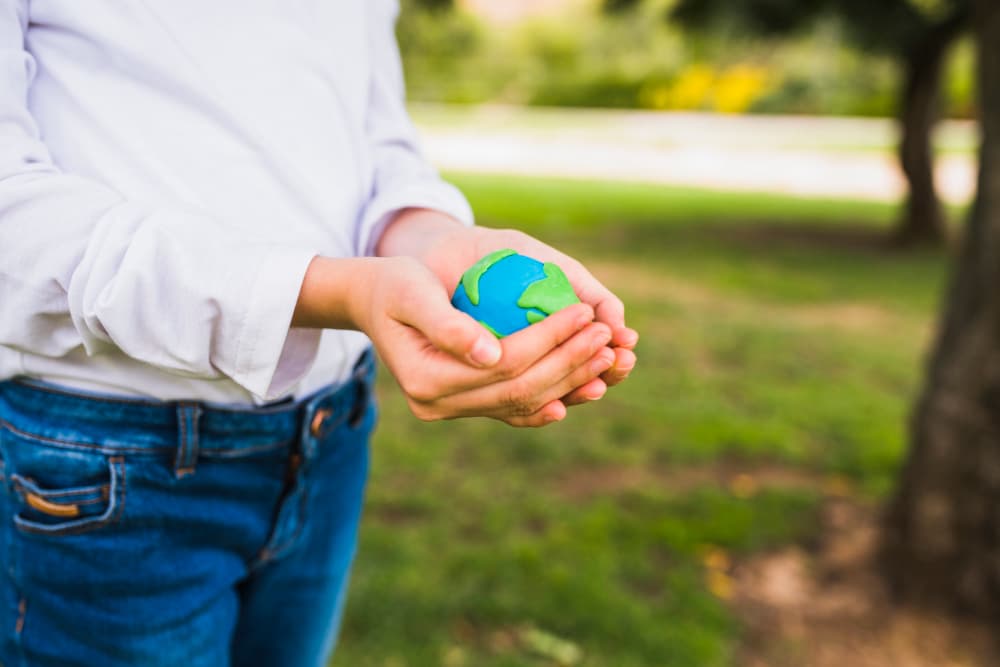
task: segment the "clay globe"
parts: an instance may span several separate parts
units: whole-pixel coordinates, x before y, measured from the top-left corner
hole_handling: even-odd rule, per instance
[[[494,252],[484,257],[465,272],[452,298],[452,306],[470,315],[500,339],[523,329],[568,306],[580,302],[563,271],[554,263],[542,262],[507,249]]]

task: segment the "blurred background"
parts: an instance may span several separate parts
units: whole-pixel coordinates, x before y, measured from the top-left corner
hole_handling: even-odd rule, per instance
[[[362,542],[335,667],[929,666],[998,664],[987,627],[892,605],[872,562],[879,511],[891,494],[908,445],[907,421],[919,392],[957,227],[975,193],[978,143],[974,55],[966,3],[947,0],[756,0],[404,0],[398,28],[413,114],[431,158],[468,196],[482,225],[517,227],[578,257],[627,303],[629,321],[641,334],[636,372],[598,404],[574,410],[566,422],[544,430],[515,430],[481,420],[424,425],[410,416],[390,377],[381,377],[382,422],[377,434]]]

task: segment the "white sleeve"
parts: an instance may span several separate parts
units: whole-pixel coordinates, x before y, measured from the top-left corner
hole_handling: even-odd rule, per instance
[[[148,206],[127,199],[106,184],[61,171],[53,162],[26,104],[35,68],[34,58],[23,48],[28,19],[27,0],[0,0],[0,345],[33,354],[58,357],[83,344],[89,355],[116,348],[132,358],[170,372],[200,378],[228,377],[253,394],[266,399],[278,396],[305,374],[314,359],[319,340],[319,331],[288,330],[301,283],[315,249],[282,244],[280,238],[247,238],[238,227],[183,207]]]
[[[371,0],[369,20],[372,68],[368,114],[368,135],[375,166],[374,190],[363,217],[357,240],[357,252],[362,255],[371,255],[382,232],[395,213],[405,208],[416,207],[441,211],[468,225],[473,225],[473,214],[464,196],[453,186],[443,181],[421,152],[416,131],[405,108],[405,88],[399,51],[394,30],[399,7],[398,0]]]

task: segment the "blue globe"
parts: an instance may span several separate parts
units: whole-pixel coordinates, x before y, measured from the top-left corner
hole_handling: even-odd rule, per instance
[[[476,319],[499,338],[515,333],[559,310],[579,301],[568,280],[560,268],[553,263],[544,263],[511,250],[502,250],[487,255],[465,273],[452,298],[452,305]]]

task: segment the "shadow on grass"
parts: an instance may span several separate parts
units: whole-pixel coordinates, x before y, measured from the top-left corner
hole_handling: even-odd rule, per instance
[[[924,316],[936,310],[950,257],[947,249],[900,250],[891,246],[885,227],[869,224],[836,224],[808,221],[757,222],[748,219],[690,224],[666,224],[644,221],[539,231],[540,238],[572,254],[586,264],[608,262],[644,267],[651,272],[690,281],[752,301],[801,303],[815,305],[863,301]]]
[[[725,242],[727,237],[734,243],[751,250],[766,251],[775,247],[785,247],[807,252],[819,250],[880,256],[893,256],[903,253],[912,254],[909,250],[895,246],[884,230],[874,229],[869,225],[859,224],[775,224],[759,223],[752,225],[739,225],[721,226],[714,230],[721,242]],[[938,253],[933,250],[915,251],[919,254],[933,255]]]
[[[881,226],[875,226],[870,222],[851,222],[835,223],[807,220],[774,222],[750,219],[736,220],[665,225],[658,221],[635,220],[597,225],[586,230],[562,231],[560,235],[579,236],[595,235],[606,240],[619,250],[668,250],[680,242],[712,243],[753,254],[759,253],[766,254],[778,248],[810,253],[851,255],[859,254],[869,258],[905,260],[909,258],[928,259],[946,257],[949,249],[928,247],[906,248],[893,243],[890,230]]]

